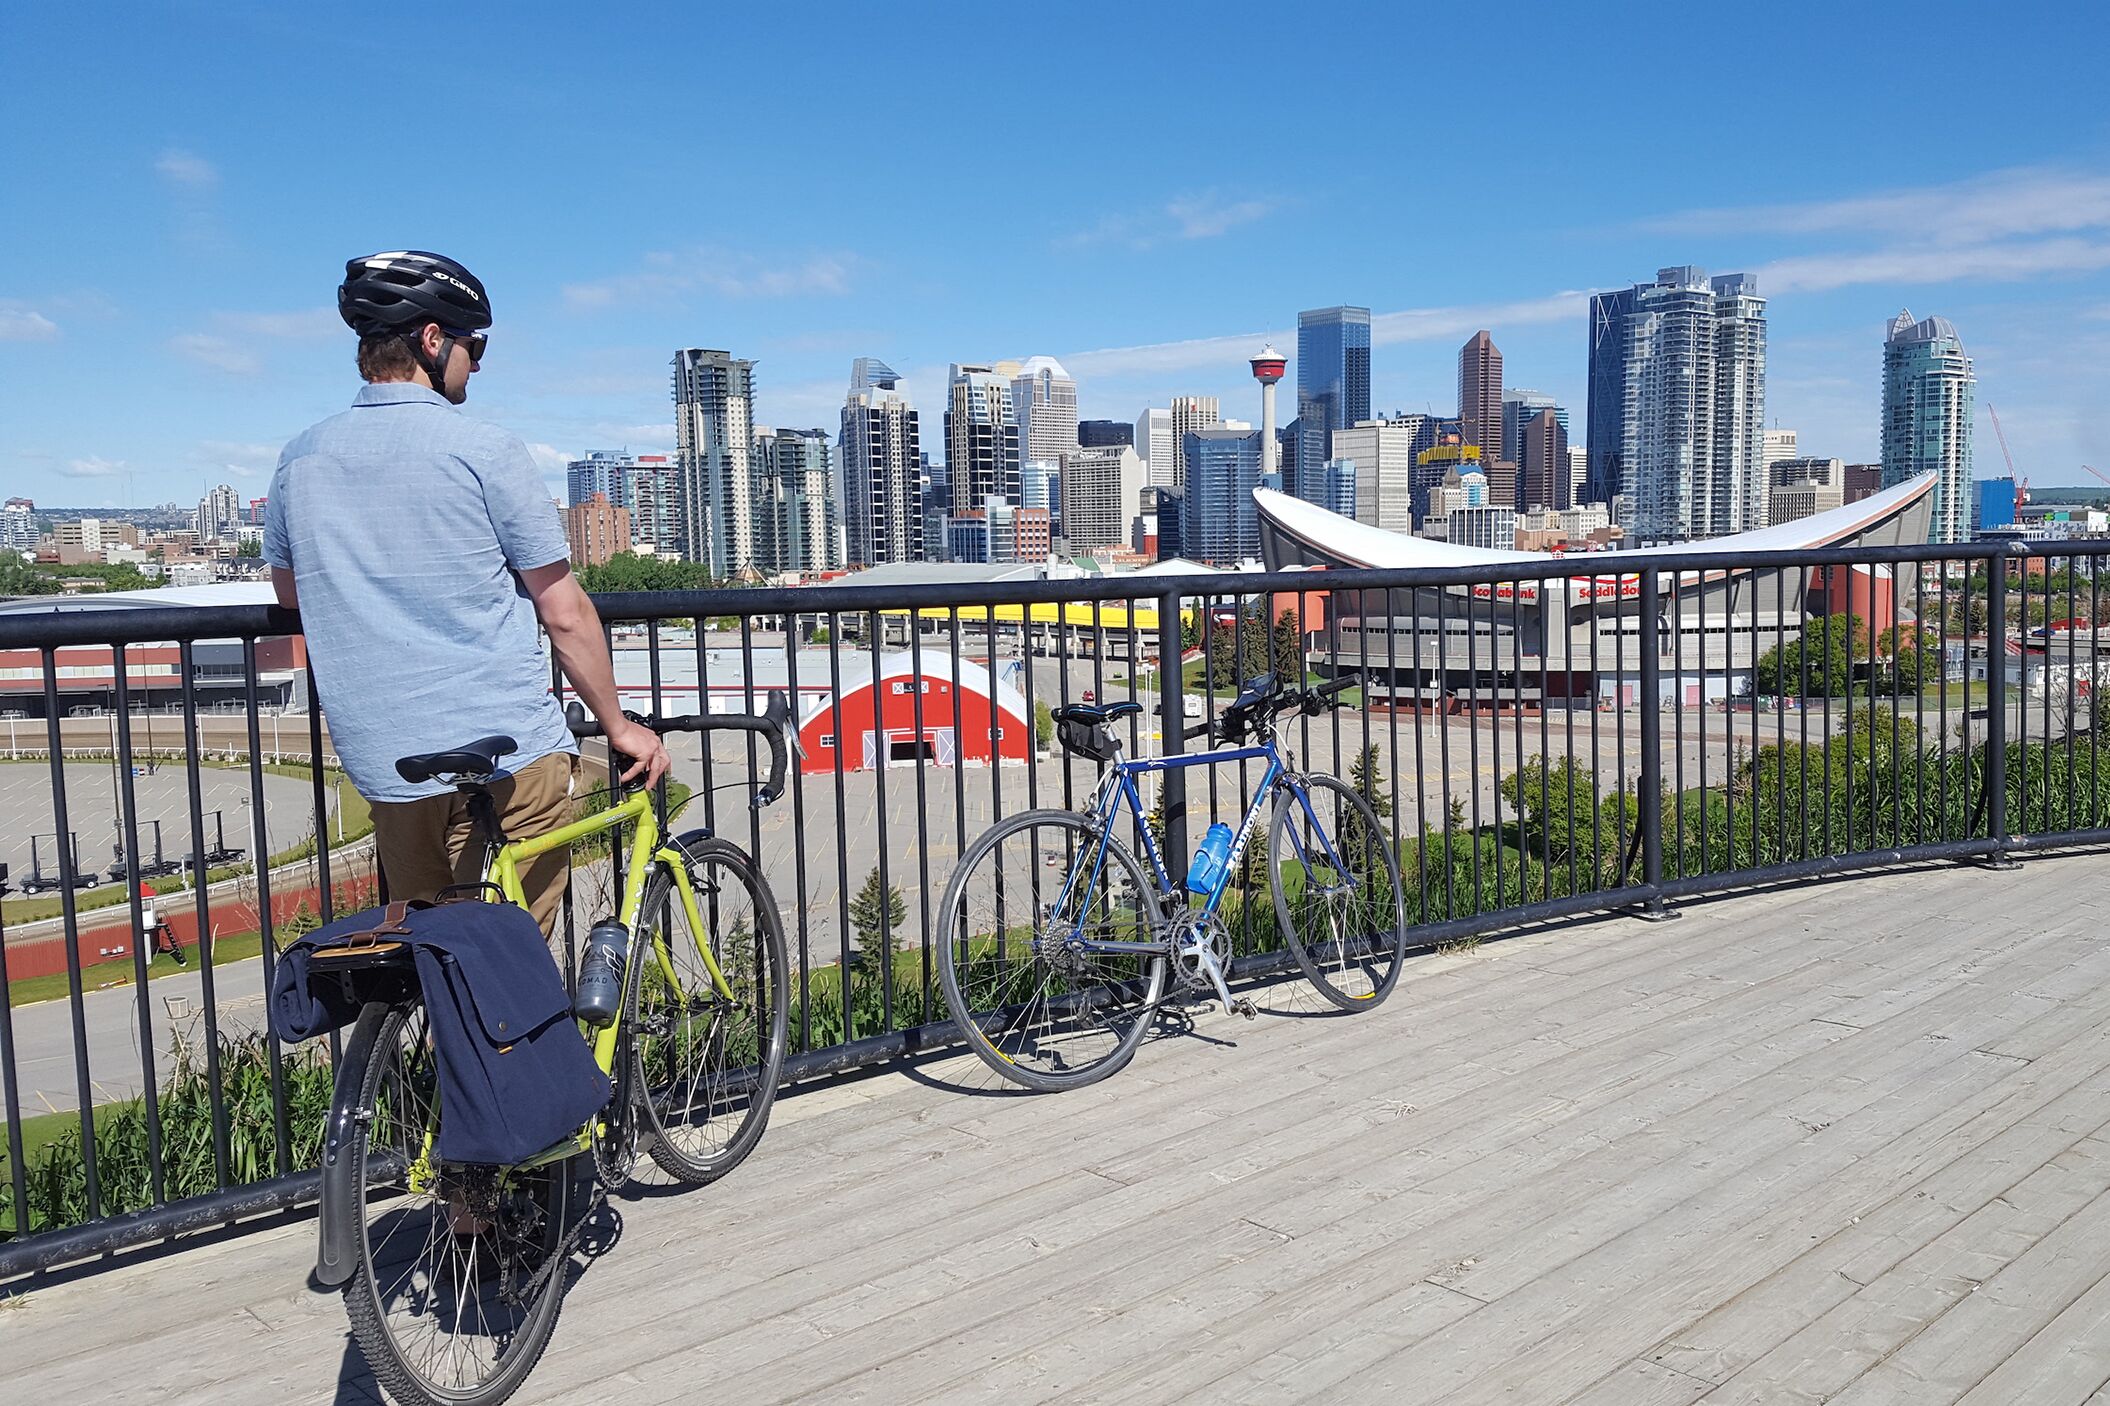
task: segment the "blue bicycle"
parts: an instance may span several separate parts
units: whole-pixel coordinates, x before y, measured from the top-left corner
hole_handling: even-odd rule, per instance
[[[983,1061],[1009,1081],[1043,1092],[1081,1086],[1113,1074],[1133,1056],[1169,987],[1217,996],[1227,1010],[1255,1017],[1251,999],[1233,997],[1226,982],[1231,953],[1225,914],[1242,858],[1268,809],[1267,882],[1281,939],[1310,983],[1341,1012],[1368,1010],[1381,1003],[1397,983],[1406,946],[1402,890],[1394,846],[1367,799],[1335,777],[1300,772],[1276,733],[1278,718],[1335,708],[1351,680],[1292,690],[1265,676],[1251,681],[1214,722],[1190,730],[1223,744],[1208,752],[1123,761],[1114,723],[1142,710],[1136,702],[1066,705],[1053,713],[1065,751],[1105,764],[1098,784],[1081,810],[1041,809],[1010,815],[967,848],[938,909],[942,985],[961,1035]],[[1264,761],[1267,770],[1238,826],[1211,825],[1181,884],[1176,886],[1145,816],[1137,779],[1155,772],[1236,761]],[[1114,834],[1122,810],[1129,812],[1149,869]]]

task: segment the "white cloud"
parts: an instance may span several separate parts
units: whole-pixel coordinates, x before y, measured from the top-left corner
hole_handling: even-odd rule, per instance
[[[562,482],[567,466],[571,460],[580,456],[566,453],[546,443],[532,442],[526,446],[538,469],[545,473],[559,475],[558,481]]]
[[[155,163],[155,171],[165,181],[174,186],[197,190],[210,189],[219,183],[219,172],[213,164],[195,153],[176,148],[170,148],[163,151]]]
[[[275,471],[282,447],[274,443],[207,440],[200,442],[194,458],[236,478],[252,479],[266,476]]]
[[[846,294],[856,259],[847,254],[817,254],[786,262],[772,262],[716,248],[701,247],[677,253],[659,252],[648,254],[637,272],[565,286],[564,297],[575,308],[590,309],[673,298],[700,292],[731,298],[768,298]]]
[[[2058,234],[2110,227],[2110,175],[2055,167],[2017,167],[1945,184],[1824,201],[1685,212],[1643,222],[1643,229],[1680,234],[1816,234],[1849,233],[1901,236],[1916,242],[1966,244],[2025,235]]]
[[[253,375],[261,372],[262,364],[255,355],[238,347],[223,337],[204,333],[184,333],[170,339],[169,346],[177,354],[206,366],[235,375]]]
[[[1866,284],[1929,284],[1965,281],[2017,281],[2043,276],[2088,273],[2110,268],[2110,241],[2063,238],[2011,243],[1992,243],[1969,246],[1937,245],[1793,256],[1758,267],[1760,293],[1815,292]]]
[[[60,334],[58,326],[39,312],[13,304],[0,303],[0,342],[27,342],[56,340]]]
[[[1116,242],[1141,251],[1169,241],[1183,241],[1218,237],[1239,226],[1259,220],[1277,208],[1281,202],[1271,197],[1225,198],[1213,190],[1175,197],[1156,209],[1137,214],[1108,215],[1091,227],[1056,239],[1056,247],[1077,248]]]
[[[62,475],[73,478],[106,478],[122,474],[126,468],[125,461],[111,460],[96,456],[70,459],[59,471]]]

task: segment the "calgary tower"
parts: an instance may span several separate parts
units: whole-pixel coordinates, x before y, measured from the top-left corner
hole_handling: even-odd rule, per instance
[[[1275,386],[1285,375],[1286,357],[1269,343],[1250,360],[1253,375],[1262,387],[1261,447],[1263,475],[1272,478],[1275,486],[1280,487],[1275,404]]]

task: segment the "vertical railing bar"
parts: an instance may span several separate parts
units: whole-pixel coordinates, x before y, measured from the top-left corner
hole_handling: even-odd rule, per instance
[[[1448,704],[1450,692],[1448,661],[1448,629],[1447,610],[1449,589],[1439,586],[1436,590],[1436,629],[1438,728],[1439,761],[1442,774],[1444,848],[1445,920],[1456,918],[1456,866],[1451,849],[1451,816],[1453,808],[1451,757]],[[1469,845],[1476,851],[1476,837],[1468,834]]]
[[[753,618],[743,611],[738,617],[742,672],[742,711],[750,716],[759,712],[758,700],[759,696],[755,683],[756,665],[753,642]],[[758,784],[761,773],[759,754],[763,741],[756,732],[742,732],[747,758],[746,778],[750,788]],[[750,855],[763,854],[761,832],[761,809],[747,804],[744,808],[748,822]]]
[[[1570,576],[1564,583],[1559,598],[1559,629],[1563,637],[1564,743],[1566,789],[1568,892],[1572,897],[1580,891],[1578,880],[1578,841],[1574,821],[1576,798],[1574,677],[1575,673],[1574,636],[1571,613],[1575,578]],[[1542,583],[1542,659],[1550,644],[1550,635],[1555,626],[1551,615],[1555,608],[1552,581]],[[1593,757],[1592,797],[1596,795]]]
[[[2066,701],[2066,761],[2066,830],[2074,829],[2074,788],[2081,779],[2074,767],[2075,742],[2080,738],[2080,707],[2077,690],[2080,686],[2074,626],[2074,610],[2079,607],[2074,590],[2074,554],[2066,556],[2066,688],[2060,692]],[[2051,635],[2045,635],[2048,664]],[[2096,621],[2088,621],[2092,628]]]
[[[1619,860],[1619,886],[1624,887],[1630,882],[1631,862],[1628,857],[1629,840],[1626,809],[1622,802],[1615,810],[1614,817]],[[1618,725],[1615,740],[1618,785],[1622,793],[1626,782],[1627,739],[1624,697],[1617,711]],[[1624,658],[1627,633],[1623,626],[1615,636],[1615,671],[1621,680],[1620,689],[1624,689]],[[1635,633],[1641,639],[1648,627],[1644,622]],[[1637,598],[1636,619],[1640,618]]]
[[[2007,759],[2006,653],[2007,644],[2006,597],[2007,558],[2003,546],[1996,545],[1988,566],[1988,622],[1987,626],[1988,724],[1987,759],[1985,788],[1991,855],[1995,862],[2005,861],[2008,830],[2006,785]],[[2019,712],[2024,724],[2022,731],[2026,740],[2026,692]]]
[[[1642,622],[1639,657],[1642,696],[1646,703],[1641,716],[1641,771],[1638,813],[1642,844],[1643,882],[1648,891],[1647,908],[1651,913],[1664,911],[1660,892],[1663,878],[1661,839],[1660,643],[1657,638],[1660,609],[1657,575],[1653,567],[1645,567],[1641,573],[1639,609]]]
[[[1525,732],[1523,720],[1520,599],[1523,588],[1522,576],[1511,582],[1511,703],[1514,710],[1514,740],[1513,767],[1518,781],[1517,830],[1517,865],[1520,898],[1526,902],[1530,902],[1529,877],[1529,845],[1523,834],[1522,815]]]
[[[1398,729],[1398,674],[1392,591],[1388,588],[1382,592],[1387,670],[1387,703],[1388,777],[1393,804],[1390,837],[1395,857],[1403,858],[1402,829],[1404,822],[1405,800],[1399,784],[1400,752]],[[1366,650],[1369,627],[1369,592],[1357,595],[1358,619]],[[1370,682],[1367,673],[1364,682],[1364,703],[1367,711],[1371,703]],[[1426,829],[1417,836],[1417,854],[1425,854]],[[1417,810],[1421,807],[1421,777],[1416,774]],[[1418,906],[1412,921],[1419,921],[1421,911]],[[1417,872],[1424,866],[1417,864]]]
[[[1592,605],[1589,615],[1592,694],[1590,701],[1590,738],[1592,745],[1592,813],[1591,820],[1593,873],[1591,886],[1593,893],[1604,886],[1602,838],[1602,814],[1605,807],[1601,790],[1602,764],[1601,727],[1602,693],[1601,642],[1604,615],[1596,609],[1596,577],[1592,576]],[[1611,615],[1616,630],[1621,610],[1621,586],[1619,573],[1613,573],[1613,608]],[[1615,778],[1614,803],[1623,806],[1624,776]],[[1615,678],[1615,697],[1619,688]]]
[[[141,888],[142,876],[129,704],[129,658],[125,645],[111,646],[120,816],[124,854],[123,879],[131,932],[143,1105],[146,1125],[150,1195],[155,1206],[167,1200],[154,1032],[151,1012],[149,935],[145,932]]]
[[[2100,554],[2091,554],[2089,627],[2090,649],[2090,680],[2088,717],[2090,769],[2088,828],[2096,828],[2100,823],[2100,797],[2097,719],[2104,716],[2101,691],[2100,667],[2101,661],[2100,628],[2101,624],[2100,587],[2103,559]]]
[[[256,879],[264,996],[269,999],[277,958],[270,878],[271,858],[263,783],[255,635],[242,637],[252,823],[252,871]],[[268,1028],[264,1032],[272,1094],[278,1170],[281,1176],[293,1172],[289,1115],[285,1094],[282,1048],[275,1031]]]
[[[185,731],[186,775],[191,833],[191,874],[205,1030],[206,1083],[210,1108],[216,1189],[225,1189],[229,1185],[230,1130],[222,1080],[215,969],[216,943],[210,920],[209,872],[203,841],[202,780],[192,641],[179,642],[179,667],[182,673],[182,701]],[[311,683],[311,707],[315,706]]]
[[[656,718],[664,718],[669,714],[665,701],[661,654],[660,620],[657,616],[645,619],[648,660],[648,684],[651,703],[650,712]],[[673,772],[670,764],[669,773],[654,788],[653,805],[659,831],[662,836],[668,835],[669,805],[669,783]],[[709,734],[698,735],[699,750],[709,746]],[[699,693],[698,712],[704,711]],[[611,635],[611,662],[614,658]]]
[[[66,951],[69,1008],[74,1049],[76,1095],[84,1169],[84,1199],[87,1220],[99,1219],[103,1215],[95,1140],[79,944],[79,920],[73,892],[79,863],[72,840],[64,774],[64,750],[57,689],[58,667],[55,649],[46,645],[42,650],[50,766],[52,771],[56,861],[59,876],[62,922]]]
[[[1215,602],[1218,598],[1205,591],[1201,600],[1201,679],[1208,699],[1207,712],[1212,727],[1215,722]],[[1230,664],[1232,699],[1238,698],[1242,683],[1239,677],[1239,615],[1243,613],[1243,605],[1235,595],[1229,598],[1239,609],[1230,622]],[[1168,839],[1165,868],[1175,883],[1186,871],[1187,849],[1172,849]],[[1203,771],[1209,780],[1209,821],[1215,821],[1215,766],[1204,766]],[[1186,774],[1167,771],[1165,778],[1168,784],[1175,775],[1184,781]],[[1209,833],[1209,825],[1203,825],[1203,834]],[[1215,735],[1211,734],[1211,746],[1215,741]]]
[[[916,800],[916,832],[920,963],[919,1022],[928,1023],[933,1019],[934,979],[931,912],[932,896],[929,851],[927,776],[929,765],[935,762],[935,746],[927,758],[923,750],[928,743],[925,710],[926,679],[921,655],[922,615],[920,607],[907,611],[907,637],[914,688],[912,699],[912,720],[916,737],[916,764],[913,771]]]
[[[881,986],[881,1031],[894,1030],[894,985],[890,871],[889,867],[886,781],[891,759],[891,738],[886,724],[885,705],[888,689],[884,672],[884,613],[874,609],[868,616],[867,625],[872,670],[875,747],[874,770],[876,833],[876,869],[879,875],[879,940],[883,957],[880,968]],[[992,712],[996,712],[998,695],[992,670],[990,691]],[[913,679],[911,686],[920,689],[921,679]],[[920,733],[916,745],[920,748]]]
[[[12,1238],[23,1238],[35,1233],[29,1202],[17,1057],[12,1022],[12,987],[4,931],[4,912],[0,912],[0,1098],[4,1098],[7,1150],[13,1218]],[[12,888],[0,882],[0,905]]]
[[[841,660],[842,617],[832,610],[828,616],[831,709],[833,721],[833,772],[836,818],[836,870],[838,877],[838,982],[842,1021],[842,1041],[848,1043],[856,1038],[853,992],[853,960],[849,906],[851,878],[847,860],[846,777],[845,754],[850,743],[848,717],[843,707]],[[875,728],[880,720],[879,681],[875,676],[870,688]],[[957,695],[957,662],[954,673],[954,690]]]
[[[712,674],[705,617],[692,617],[692,643],[696,656],[698,712],[708,716],[712,711]],[[704,826],[714,834],[719,834],[715,776],[716,771],[715,750],[711,734],[705,732],[699,739]]]
[[[1481,693],[1477,646],[1479,616],[1473,591],[1469,587],[1464,596],[1464,611],[1466,623],[1466,669],[1469,700],[1466,714],[1468,730],[1468,782],[1471,829],[1472,914],[1481,914],[1484,889],[1480,844],[1482,819],[1479,791],[1479,743],[1478,710]],[[1496,847],[1496,864],[1500,864],[1500,843]],[[1499,727],[1493,733],[1499,737]]]
[[[795,894],[794,901],[798,946],[797,958],[799,1018],[798,1050],[811,1050],[810,906],[806,814],[803,759],[795,755],[789,758]],[[786,618],[785,641],[787,703],[790,713],[789,725],[797,735],[803,720],[802,695],[799,682],[798,663],[802,642],[799,638],[803,617],[795,612]],[[699,712],[708,712],[708,703],[699,673]],[[710,750],[707,734],[702,749],[707,757]]]
[[[1058,620],[1051,647],[1057,672],[1058,706],[1065,706],[1073,701],[1069,677],[1069,640],[1071,624],[1066,604],[1058,610]],[[1064,809],[1074,809],[1076,805],[1072,769],[1074,758],[1060,745],[1059,734],[1054,741],[1053,757],[1059,758]],[[1138,662],[1132,658],[1130,677],[1132,696]],[[1138,752],[1139,748],[1131,746],[1131,754]],[[1162,671],[1162,644],[1161,640],[1161,675]]]
[[[1500,715],[1502,692],[1499,682],[1499,584],[1489,583],[1486,606],[1488,683],[1485,690],[1489,703],[1489,746],[1493,792],[1490,801],[1494,830],[1494,884],[1493,907],[1498,910],[1508,904],[1504,858],[1507,846],[1503,843],[1500,784],[1502,777],[1501,747],[1503,731]],[[1477,768],[1474,792],[1477,796]]]
[[[1699,734],[1701,738],[1701,860],[1698,871],[1706,875],[1713,857],[1707,850],[1707,645],[1707,577],[1703,571],[1700,588],[1694,596],[1694,614],[1699,614],[1701,702],[1699,709]],[[1677,716],[1677,734],[1684,738],[1684,689],[1686,685],[1686,598],[1683,575],[1672,573],[1671,578],[1671,664],[1678,678],[1673,685],[1681,711]],[[1671,834],[1680,878],[1686,877],[1686,749],[1679,745],[1671,795]],[[1758,666],[1751,669],[1751,692],[1758,692]],[[1728,707],[1728,689],[1724,683],[1722,707]]]
[[[1163,772],[1160,792],[1165,841],[1163,858],[1172,880],[1177,883],[1183,874],[1188,851],[1185,769],[1174,767]],[[1161,691],[1162,755],[1175,756],[1185,753],[1184,663],[1172,674],[1170,687]],[[1175,640],[1179,639],[1182,599],[1177,585],[1168,587],[1159,602],[1161,658],[1165,651],[1164,635],[1168,621]],[[1209,720],[1214,721],[1214,686],[1208,670],[1207,647],[1210,635],[1208,595],[1202,595],[1198,635],[1204,650],[1204,688],[1208,700],[1204,711]]]
[[[1774,696],[1776,751],[1774,779],[1778,794],[1775,798],[1777,816],[1775,862],[1786,862],[1788,856],[1786,776],[1787,740],[1785,716],[1785,679],[1780,675],[1785,659],[1785,623],[1787,568],[1774,572],[1776,592],[1775,625],[1775,692]],[[1756,662],[1754,658],[1754,693],[1756,689]],[[1807,818],[1804,814],[1799,823],[1806,828]],[[1798,699],[1798,711],[1803,700]]]
[[[334,895],[331,871],[332,855],[328,833],[328,806],[329,790],[326,786],[321,715],[312,667],[308,665],[305,670],[310,746],[310,765],[315,811],[315,849],[317,861],[319,918],[324,925],[334,919]]]
[[[1753,866],[1762,865],[1760,832],[1763,814],[1758,787],[1761,740],[1761,722],[1758,711],[1755,681],[1755,668],[1759,653],[1759,581],[1753,572],[1744,576],[1740,587],[1733,588],[1746,592],[1749,605],[1747,620],[1748,650],[1753,670],[1751,697],[1750,751],[1745,763],[1751,782],[1747,804],[1751,837],[1748,862]],[[1733,660],[1729,631],[1724,632],[1724,693],[1728,692]],[[1732,773],[1730,785],[1735,787],[1736,779]]]
[[[1536,583],[1535,598],[1538,634],[1537,649],[1539,661],[1540,699],[1539,703],[1540,737],[1542,842],[1541,897],[1551,897],[1554,863],[1551,851],[1550,800],[1551,761],[1550,752],[1550,678],[1548,666],[1550,627],[1548,612],[1552,598],[1552,579],[1541,576]],[[1567,770],[1572,778],[1572,764]],[[1572,804],[1569,814],[1572,826]]]

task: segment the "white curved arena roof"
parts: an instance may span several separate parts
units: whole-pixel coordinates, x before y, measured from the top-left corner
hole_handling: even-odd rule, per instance
[[[1469,566],[1522,562],[1544,564],[1548,553],[1478,548],[1411,536],[1364,524],[1274,490],[1257,489],[1254,496],[1260,513],[1290,536],[1320,547],[1346,563],[1375,568]],[[1619,555],[1664,557],[1817,548],[1845,540],[1895,515],[1934,489],[1938,477],[1931,472],[1845,506],[1794,521],[1723,537],[1634,549]],[[1587,554],[1579,562],[1587,569]]]

